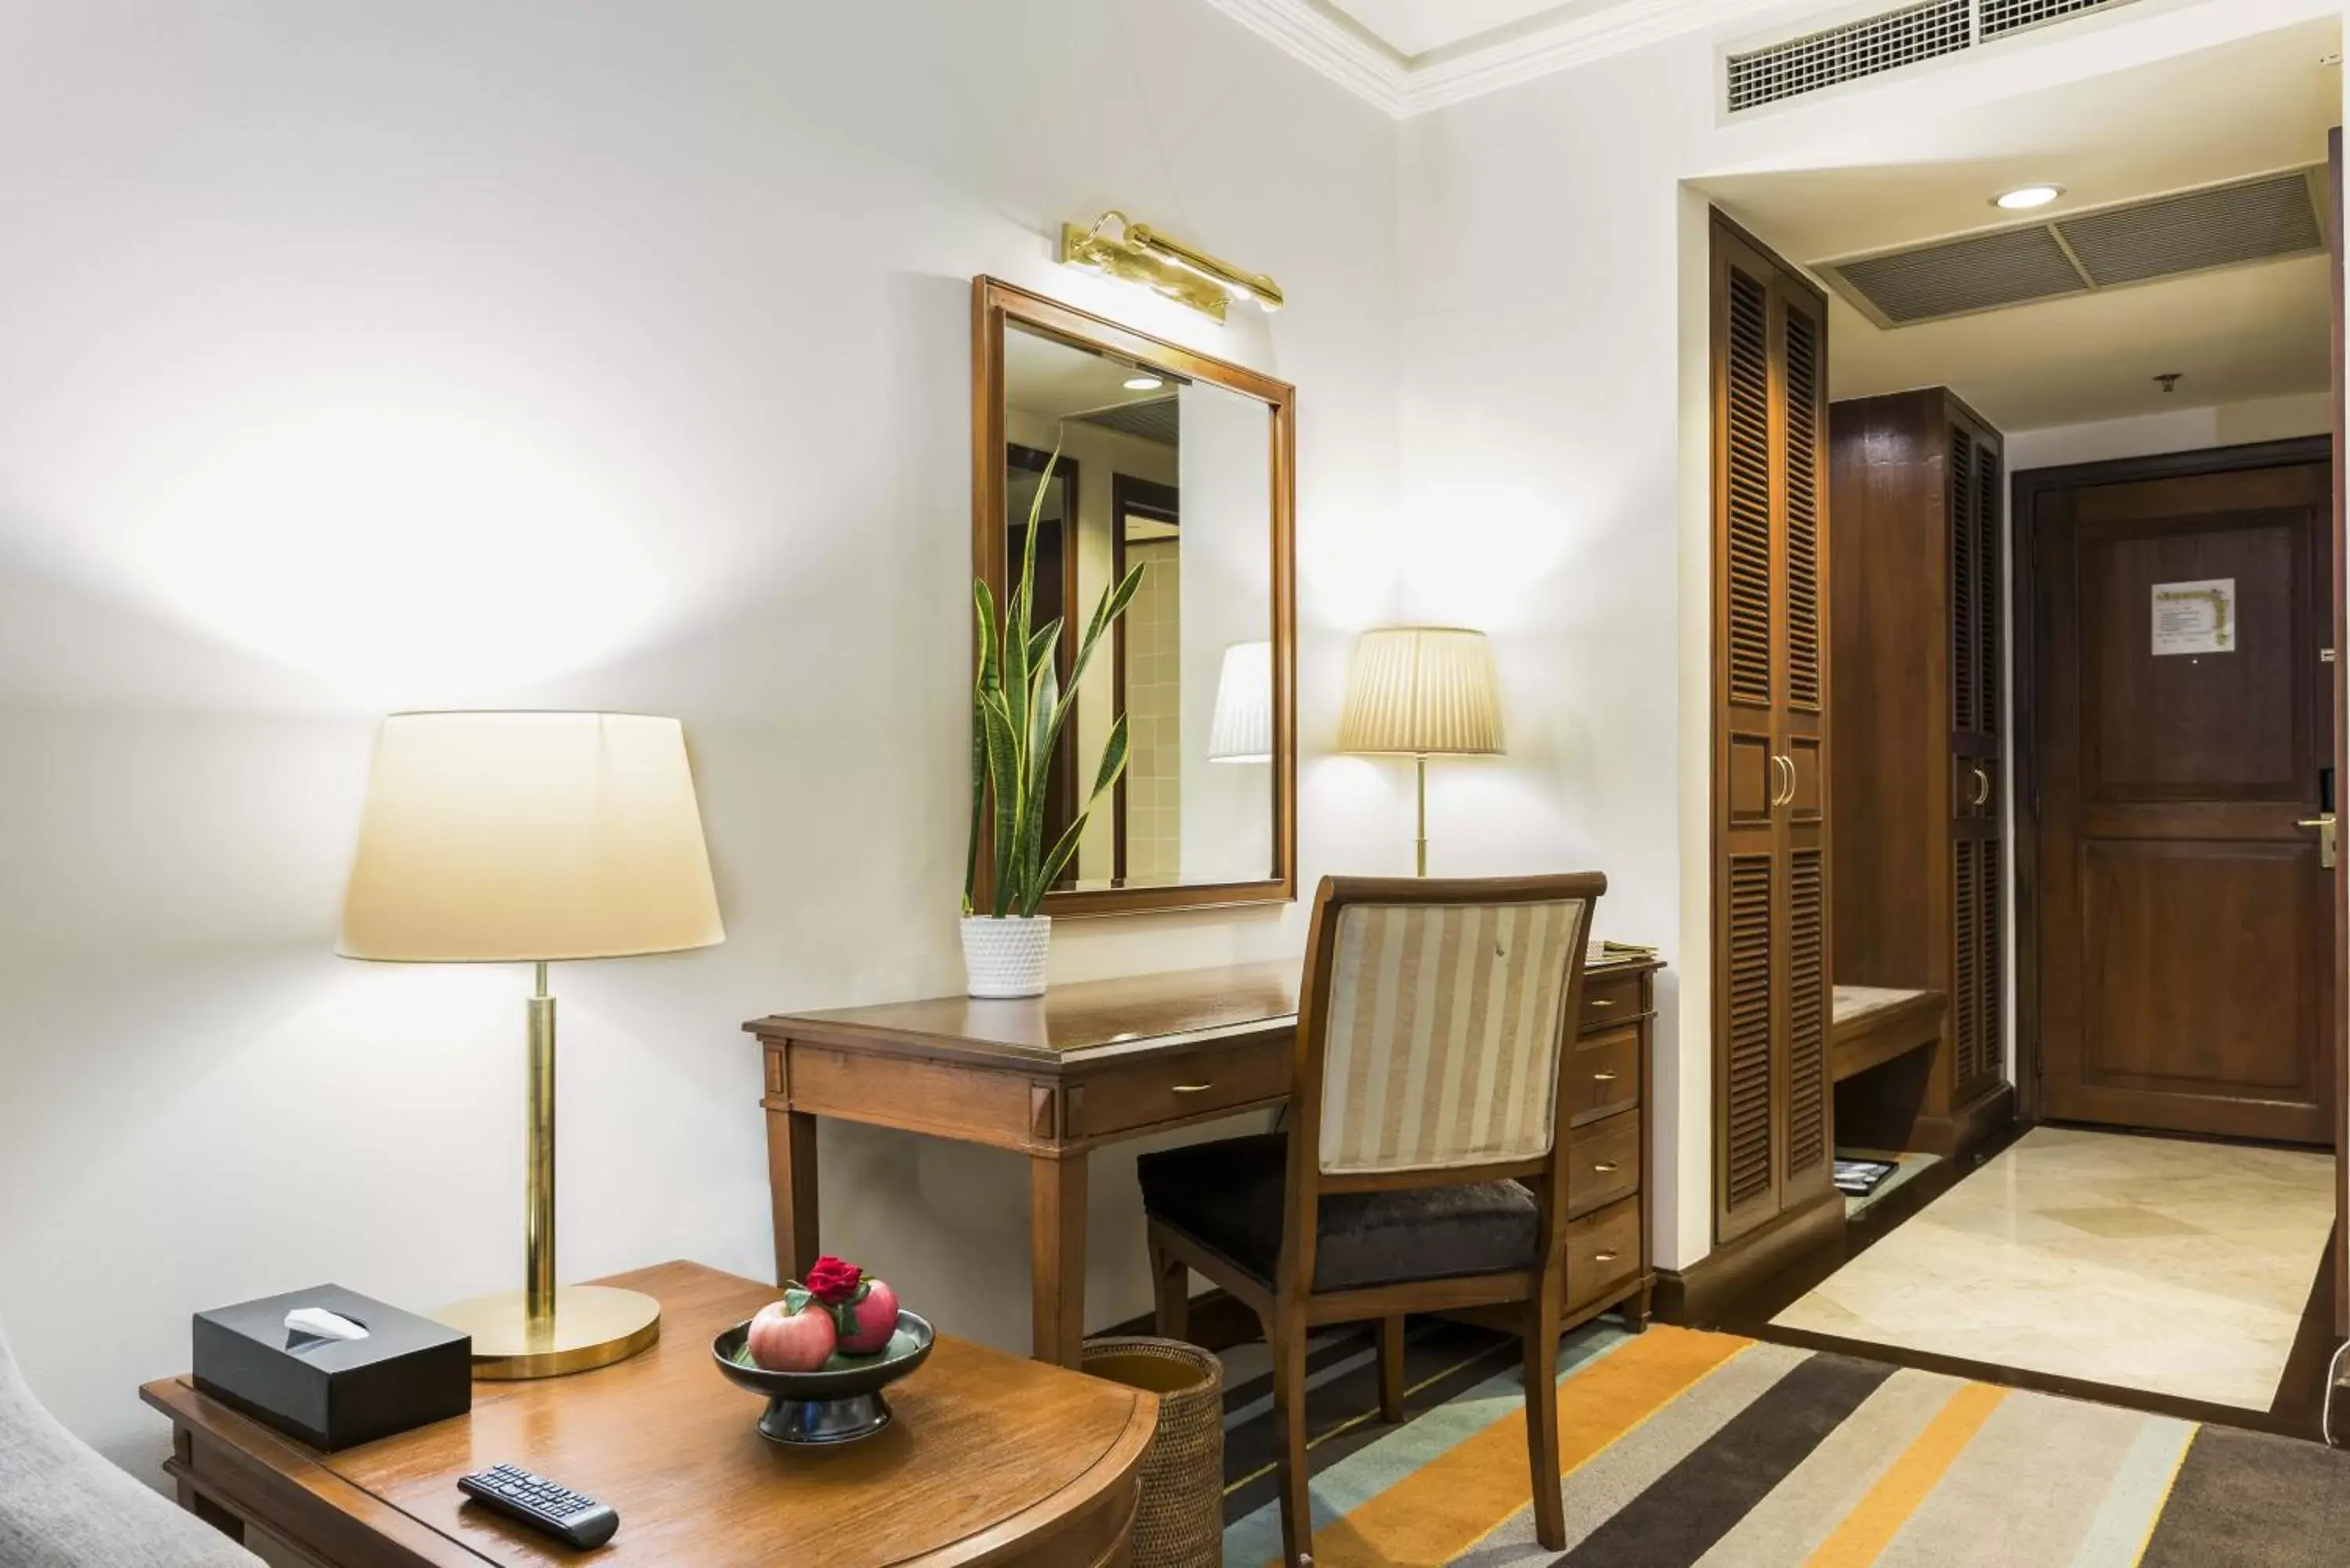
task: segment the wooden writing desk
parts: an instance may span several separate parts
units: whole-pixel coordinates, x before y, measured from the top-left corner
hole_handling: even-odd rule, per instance
[[[743,1026],[763,1043],[778,1278],[802,1279],[818,1254],[816,1117],[826,1116],[1014,1150],[1030,1159],[1033,1348],[1036,1358],[1076,1366],[1083,1339],[1087,1154],[1096,1146],[1283,1103],[1290,1090],[1299,962],[1185,971],[1059,987],[1042,999],[993,1002],[954,997],[759,1019]],[[1578,1035],[1609,1096],[1593,1113],[1638,1111],[1645,1101],[1653,956],[1629,956],[1589,966]],[[1645,1201],[1633,1206],[1621,1252],[1629,1277],[1645,1278]],[[1624,1192],[1641,1190],[1643,1141],[1632,1116]]]
[[[543,1380],[476,1384],[471,1413],[330,1454],[309,1448],[200,1393],[185,1376],[147,1384],[141,1397],[173,1423],[172,1478],[182,1504],[238,1540],[249,1524],[290,1546],[296,1560],[324,1568],[537,1568],[584,1561],[622,1568],[737,1568],[801,1563],[837,1567],[1123,1568],[1128,1562],[1141,1459],[1157,1427],[1157,1397],[941,1335],[926,1366],[889,1390],[893,1426],[834,1451],[784,1449],[756,1433],[762,1401],[728,1383],[712,1362],[711,1339],[775,1297],[775,1287],[680,1262],[599,1282],[647,1292],[662,1303],[662,1337],[650,1351],[606,1368]],[[454,1485],[459,1474],[509,1460],[613,1505],[621,1521],[613,1541],[586,1556],[465,1500]]]
[[[1083,1336],[1087,1154],[1096,1145],[1283,1103],[1289,1087],[1298,963],[1288,962],[1161,974],[1058,987],[1040,1000],[989,1001],[955,997],[762,1019],[745,1026],[765,1046],[765,1092],[778,1278],[802,1279],[819,1252],[815,1117],[827,1116],[1014,1150],[1029,1157],[1034,1350],[1037,1358],[1076,1366]]]

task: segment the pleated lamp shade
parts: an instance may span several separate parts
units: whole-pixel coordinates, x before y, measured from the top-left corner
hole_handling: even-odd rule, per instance
[[[545,961],[619,957],[716,945],[723,935],[681,723],[671,719],[637,715],[555,712],[442,712],[392,715],[380,732],[346,899],[340,952],[352,958],[422,962]]]
[[[1208,748],[1209,760],[1228,763],[1267,763],[1274,753],[1272,646],[1268,639],[1234,644],[1225,650],[1221,668]]]
[[[1362,635],[1353,655],[1339,729],[1338,748],[1341,752],[1426,754],[1490,754],[1503,752],[1498,685],[1490,650],[1482,632],[1452,628],[1401,627],[1370,630]]]

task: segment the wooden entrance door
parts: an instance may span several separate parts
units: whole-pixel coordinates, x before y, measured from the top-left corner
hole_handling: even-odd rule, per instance
[[[2036,691],[2042,1115],[2054,1118],[2319,1144],[2334,1140],[2328,1020],[2334,983],[2333,890],[2315,832],[2298,824],[2317,815],[2334,745],[2324,650],[2331,639],[2331,469],[2326,462],[2079,485],[2039,495],[2033,529],[2040,643]]]

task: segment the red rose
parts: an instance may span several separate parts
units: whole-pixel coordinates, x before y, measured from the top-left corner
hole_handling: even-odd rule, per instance
[[[810,1268],[804,1284],[812,1294],[827,1304],[836,1306],[848,1300],[857,1291],[862,1278],[862,1269],[837,1257],[827,1255],[819,1258]]]

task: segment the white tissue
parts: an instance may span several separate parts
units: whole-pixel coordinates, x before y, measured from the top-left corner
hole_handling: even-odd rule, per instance
[[[320,1338],[347,1341],[369,1338],[369,1330],[356,1322],[322,1308],[306,1307],[287,1312],[284,1325],[288,1331]]]

